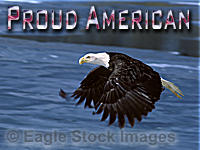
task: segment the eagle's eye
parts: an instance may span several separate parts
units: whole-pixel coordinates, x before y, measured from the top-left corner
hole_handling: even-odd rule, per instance
[[[88,59],[90,59],[90,56],[85,57]]]

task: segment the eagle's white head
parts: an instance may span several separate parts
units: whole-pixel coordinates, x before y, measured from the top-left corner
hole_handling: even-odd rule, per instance
[[[79,64],[88,63],[99,65],[103,66],[107,68],[109,67],[110,56],[106,53],[104,52],[102,53],[95,53],[97,54],[93,53],[89,53],[79,59]]]

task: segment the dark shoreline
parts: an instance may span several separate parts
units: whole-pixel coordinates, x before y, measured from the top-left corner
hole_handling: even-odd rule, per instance
[[[0,37],[4,37],[20,39],[33,40],[43,42],[56,42],[73,43],[86,44],[101,45],[112,46],[127,47],[143,49],[151,49],[163,51],[176,51],[183,55],[198,57],[200,56],[199,50],[200,40],[199,33],[200,29],[199,20],[199,14],[194,13],[198,10],[198,5],[187,5],[187,2],[180,3],[176,2],[166,2],[168,1],[160,2],[118,2],[120,1],[112,2],[105,2],[100,2],[45,2],[38,3],[12,2],[0,4],[0,8],[4,9],[4,15],[0,15],[0,19],[5,21],[0,24],[4,31],[0,32]],[[117,11],[126,9],[131,10],[138,10],[136,9],[147,10],[145,9],[154,10],[161,9],[165,11],[170,9],[175,10],[183,10],[190,9],[192,18],[191,23],[191,29],[189,30],[185,29],[181,30],[174,30],[170,28],[169,30],[164,30],[154,31],[150,29],[148,30],[137,30],[118,31],[120,30],[112,31],[109,29],[105,31],[96,31],[95,27],[89,31],[85,31],[84,27],[86,24],[89,8],[93,5],[95,5],[99,14],[101,14],[102,10],[108,10],[108,12],[113,9]],[[11,6],[13,5],[20,5],[22,9],[24,8],[36,10],[37,9],[58,10],[60,9],[65,10],[69,10],[73,9],[77,10],[79,16],[80,22],[79,26],[75,30],[66,32],[64,29],[60,31],[56,31],[48,30],[48,32],[42,32],[36,30],[32,32],[27,31],[23,32],[21,24],[15,25],[16,32],[15,30],[8,32],[7,29],[7,21],[6,16],[7,10],[7,6]],[[100,15],[99,20],[101,20],[102,15]]]
[[[160,45],[156,45],[156,43],[149,45],[142,45],[142,40],[143,36],[141,36],[140,44],[133,45],[126,40],[119,42],[112,41],[106,40],[108,41],[100,40],[96,40],[92,37],[96,35],[87,36],[87,39],[85,35],[73,34],[75,35],[63,36],[56,36],[58,35],[50,36],[44,36],[40,35],[36,36],[12,35],[0,35],[0,37],[3,37],[16,39],[31,40],[41,42],[60,42],[65,43],[84,44],[98,45],[109,46],[114,46],[131,48],[146,49],[151,49],[161,51],[176,51],[180,53],[180,55],[186,56],[199,57],[200,57],[198,49],[194,48],[197,50],[195,51],[191,51],[190,48],[191,46],[199,47],[198,43],[199,41],[190,40],[192,41],[187,40],[185,42],[183,39],[182,43],[182,47],[184,48],[188,48],[186,50],[182,49],[166,49]],[[109,35],[103,35],[99,38],[101,39],[104,39],[108,37],[111,39],[116,38],[116,37]],[[191,45],[186,44],[189,42]],[[156,38],[159,40],[159,37]],[[120,37],[120,35],[117,36]]]

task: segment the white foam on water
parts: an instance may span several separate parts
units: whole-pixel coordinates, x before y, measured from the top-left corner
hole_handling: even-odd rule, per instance
[[[182,69],[195,70],[200,70],[200,66],[196,67],[187,66],[183,65],[178,65],[164,64],[157,64],[151,63],[153,64],[148,64],[149,66],[163,68],[178,68]]]
[[[41,1],[29,0],[31,1],[27,0],[29,1],[25,0],[5,0],[3,1],[10,2],[22,2],[36,4],[41,3]]]
[[[200,2],[171,2],[174,4],[187,5],[195,5],[193,6],[197,5],[195,6],[200,6]]]
[[[179,55],[180,53],[181,52],[173,51],[168,53],[175,55]]]
[[[58,58],[58,56],[56,55],[51,55],[53,54],[49,55],[50,57],[54,58]]]

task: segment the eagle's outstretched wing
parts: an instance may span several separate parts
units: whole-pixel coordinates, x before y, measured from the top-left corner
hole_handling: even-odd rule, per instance
[[[79,99],[79,102],[78,100],[77,105],[82,103],[86,98],[85,106],[83,107],[89,107],[90,109],[91,105],[91,104],[93,100],[94,106],[95,106],[101,97],[104,90],[104,86],[106,82],[107,81],[110,74],[110,71],[106,68],[102,66],[100,66],[91,71],[81,83],[80,87],[76,90],[75,91],[72,96],[73,97],[76,99],[80,98]]]
[[[159,74],[155,72],[150,68],[144,70],[141,68],[137,68],[137,66],[129,64],[117,69],[118,70],[113,72],[108,79],[105,85],[103,94],[101,98],[97,104],[98,108],[96,113],[99,114],[103,111],[102,121],[106,120],[106,118],[110,115],[109,125],[113,123],[116,119],[117,115],[120,128],[124,127],[125,121],[124,116],[126,115],[131,126],[135,125],[134,124],[134,118],[137,118],[138,121],[142,121],[141,120],[142,115],[146,115],[154,109],[154,104],[160,97],[162,91],[162,87]]]

